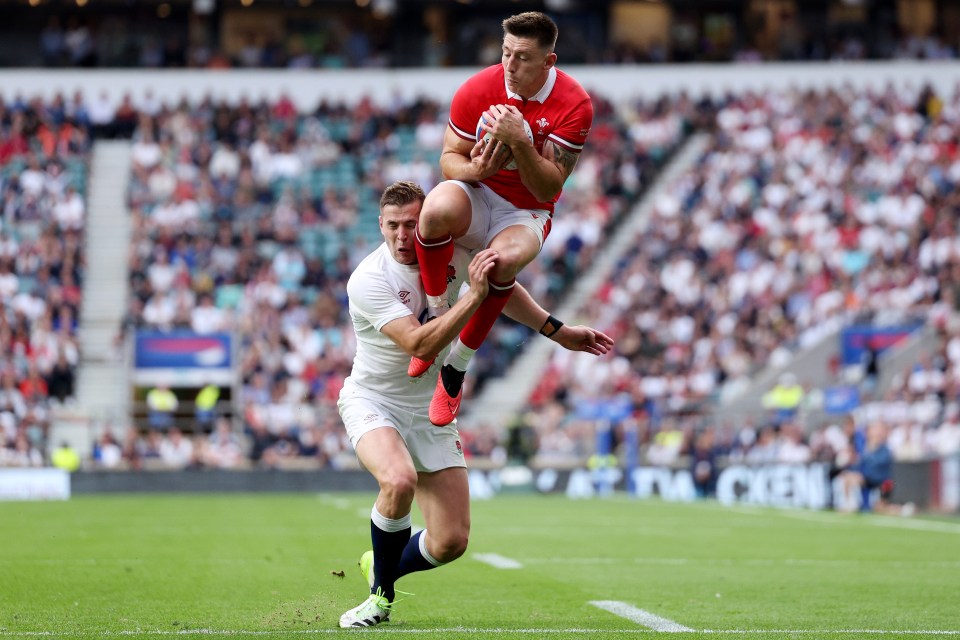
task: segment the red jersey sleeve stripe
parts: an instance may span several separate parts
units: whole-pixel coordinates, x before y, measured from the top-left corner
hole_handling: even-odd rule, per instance
[[[554,142],[559,144],[563,147],[571,151],[580,152],[582,151],[584,144],[575,144],[557,136],[553,134],[549,134],[547,137]]]
[[[475,134],[472,132],[465,131],[459,128],[454,124],[452,120],[448,120],[449,127],[453,130],[455,134],[464,139],[471,141],[476,141]]]

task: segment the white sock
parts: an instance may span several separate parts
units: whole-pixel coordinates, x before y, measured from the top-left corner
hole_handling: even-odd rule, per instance
[[[465,372],[467,369],[470,361],[477,351],[466,346],[458,338],[454,343],[450,351],[445,359],[444,364],[449,365],[460,371]]]
[[[411,528],[412,520],[411,513],[397,519],[390,519],[382,515],[374,504],[371,514],[371,519],[376,527],[385,532],[392,532],[401,531],[404,529]]]
[[[445,294],[440,296],[436,296],[426,295],[428,307],[438,316],[443,314],[442,313],[449,309],[449,303]]]
[[[424,559],[435,567],[439,567],[445,564],[435,559],[429,552],[426,547],[426,538],[427,532],[425,529],[419,538],[419,549],[421,554]]]

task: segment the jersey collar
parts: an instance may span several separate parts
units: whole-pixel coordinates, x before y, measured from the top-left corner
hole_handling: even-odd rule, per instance
[[[544,103],[551,93],[556,81],[556,67],[551,67],[548,72],[548,76],[544,84],[538,92],[527,101]],[[508,98],[523,101],[524,99],[519,95],[510,91],[506,84],[506,79],[504,76],[504,84],[506,92]]]

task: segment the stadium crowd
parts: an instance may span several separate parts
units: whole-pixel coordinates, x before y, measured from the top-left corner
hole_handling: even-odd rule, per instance
[[[784,364],[793,352],[816,343],[823,335],[853,320],[892,324],[919,317],[956,332],[958,245],[960,96],[938,97],[928,87],[891,87],[862,93],[847,87],[822,93],[793,91],[728,97],[717,115],[717,130],[702,158],[660,197],[642,239],[584,311],[585,320],[617,338],[616,358],[594,362],[558,351],[532,398],[526,419],[541,435],[539,453],[546,457],[568,452],[590,455],[597,420],[638,420],[647,425],[651,443],[663,428],[689,433],[682,439],[688,452],[703,419],[690,417],[766,365]],[[929,399],[929,379],[941,380],[922,363],[891,396],[920,412]],[[922,431],[938,430],[958,400],[956,384],[943,382],[941,399],[922,413]],[[773,424],[757,424],[750,442],[759,443]]]
[[[281,37],[274,32],[251,29],[242,34],[236,46],[228,48],[186,38],[186,29],[115,16],[96,19],[75,15],[65,19],[54,14],[37,34],[36,57],[46,67],[238,68],[340,69],[353,68],[468,66],[496,64],[500,55],[500,36],[494,20],[482,26],[470,21],[454,20],[451,36],[428,32],[407,35],[410,40],[423,39],[423,47],[396,47],[388,20],[359,24],[360,15],[332,17]],[[781,32],[774,42],[760,42],[771,38],[742,33],[735,37],[725,29],[704,30],[691,15],[676,14],[669,38],[653,39],[641,47],[626,40],[612,43],[598,37],[598,31],[573,19],[563,23],[563,31],[576,34],[573,40],[583,43],[560,52],[565,63],[612,64],[717,61],[758,62],[768,60],[820,60],[911,59],[943,60],[957,58],[956,44],[936,32],[918,35],[834,28],[830,34],[812,34],[796,11],[781,15]],[[451,47],[447,39],[462,46]]]
[[[895,375],[888,389],[879,397],[865,402],[856,412],[858,419],[865,423],[882,422],[889,427],[889,447],[897,460],[914,461],[960,453],[960,322],[955,314],[941,325],[938,317],[933,321],[938,324],[938,344],[934,353],[920,358],[917,362]]]
[[[617,357],[594,362],[558,351],[524,414],[539,461],[583,459],[593,453],[598,420],[637,426],[650,461],[686,460],[702,448],[755,460],[767,455],[817,459],[840,427],[822,424],[810,431],[761,419],[741,429],[703,423],[697,413],[767,363],[777,364],[842,323],[865,318],[883,325],[919,315],[942,330],[942,352],[900,377],[884,398],[866,403],[856,418],[859,425],[885,415],[895,456],[904,459],[956,449],[958,333],[956,327],[960,254],[957,242],[959,101],[919,88],[888,87],[878,92],[833,91],[726,96],[716,102],[695,103],[683,95],[646,104],[613,105],[596,96],[597,120],[589,145],[565,190],[545,252],[524,272],[525,284],[548,308],[587,264],[676,145],[690,129],[715,130],[707,153],[658,200],[642,242],[618,265],[615,275],[583,312],[590,323],[618,338]],[[309,114],[298,113],[291,102],[167,104],[148,93],[114,108],[98,98],[0,101],[3,226],[0,236],[1,323],[0,423],[6,443],[1,464],[30,465],[43,460],[49,405],[70,398],[78,353],[75,325],[81,296],[84,177],[91,136],[132,136],[130,307],[119,336],[137,329],[235,331],[242,341],[242,434],[225,433],[222,419],[210,433],[109,428],[96,448],[95,464],[105,466],[283,466],[299,459],[334,467],[351,457],[336,417],[335,401],[352,356],[352,334],[343,310],[345,280],[376,241],[376,196],[391,180],[414,178],[427,188],[436,183],[436,160],[445,123],[442,105],[423,100],[386,107],[325,103]],[[502,370],[528,336],[526,330],[502,320],[470,370],[475,390],[493,370]],[[509,444],[489,426],[465,424],[464,445],[471,456],[501,458]]]
[[[0,445],[0,466],[39,466],[44,463],[51,408],[70,400],[74,392],[75,373],[79,357],[77,333],[84,270],[83,237],[86,213],[83,197],[91,143],[89,118],[78,95],[69,101],[60,95],[48,102],[16,96],[12,100],[0,99]]]

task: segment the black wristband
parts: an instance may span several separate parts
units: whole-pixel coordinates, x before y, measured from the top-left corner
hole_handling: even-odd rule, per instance
[[[540,334],[549,338],[556,334],[564,324],[552,315],[548,315],[548,317],[539,331]]]

